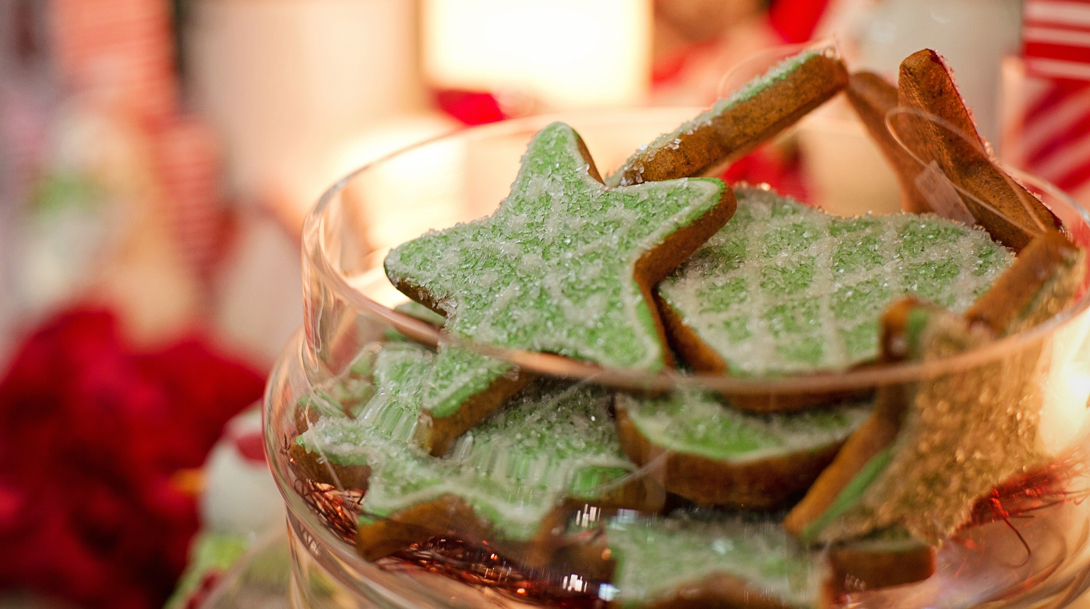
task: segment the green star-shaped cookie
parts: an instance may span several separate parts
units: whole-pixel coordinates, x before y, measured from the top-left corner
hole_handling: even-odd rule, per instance
[[[393,250],[384,262],[388,277],[402,292],[446,315],[445,330],[451,335],[489,345],[554,353],[607,366],[656,371],[670,364],[657,313],[653,307],[649,289],[727,221],[734,210],[734,197],[724,183],[715,179],[682,179],[611,189],[605,187],[578,134],[568,125],[553,123],[532,139],[510,193],[492,216],[426,234]],[[453,438],[473,425],[522,385],[510,367],[463,349],[440,345],[434,376],[424,399],[420,440],[435,454],[442,454]]]
[[[508,541],[525,541],[554,535],[546,525],[563,512],[567,499],[632,508],[638,505],[617,492],[637,466],[624,457],[609,410],[613,395],[598,386],[573,384],[555,379],[540,379],[520,391],[501,411],[486,419],[461,441],[450,458],[438,458],[425,454],[411,442],[424,388],[436,356],[429,350],[414,343],[388,343],[374,360],[375,392],[354,419],[339,415],[319,418],[295,440],[297,462],[308,462],[319,477],[348,487],[353,479],[365,492],[362,507],[365,514],[357,539],[360,551],[372,560],[412,542],[445,532],[444,527],[476,539],[486,532]]]

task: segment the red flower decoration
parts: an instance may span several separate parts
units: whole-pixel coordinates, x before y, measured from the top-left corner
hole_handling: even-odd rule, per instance
[[[228,419],[260,397],[264,378],[243,365],[223,358],[196,337],[155,353],[136,352],[122,342],[112,314],[78,310],[58,317],[33,334],[18,352],[6,377],[0,383],[0,589],[31,590],[85,607],[159,608],[172,590],[186,560],[189,543],[198,526],[196,499],[171,481],[180,470],[199,467]]]

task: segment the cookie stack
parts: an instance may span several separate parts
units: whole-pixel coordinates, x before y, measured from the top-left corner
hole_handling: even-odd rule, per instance
[[[908,147],[899,147],[874,117],[893,108],[914,108],[968,131],[973,128],[944,62],[929,50],[905,59],[899,88],[866,74],[851,75],[830,50],[818,48],[792,57],[698,117],[640,149],[616,173],[603,179],[576,131],[556,122],[532,138],[509,195],[490,217],[425,234],[392,250],[385,261],[386,276],[416,304],[403,310],[442,327],[437,346],[394,335],[362,355],[338,382],[300,401],[290,458],[300,479],[361,498],[353,538],[362,557],[373,560],[450,540],[505,558],[532,579],[578,578],[573,595],[628,607],[731,606],[815,606],[852,590],[912,582],[931,575],[934,548],[966,522],[975,500],[1040,458],[1033,441],[1041,398],[1035,394],[1038,354],[1025,352],[905,385],[845,391],[713,393],[682,381],[667,395],[618,390],[592,382],[540,377],[496,356],[495,348],[547,353],[600,367],[650,374],[717,375],[766,380],[837,375],[852,370],[953,358],[1052,317],[1073,300],[1084,272],[1085,255],[1056,229],[1056,219],[1036,198],[1010,181],[984,154],[929,123],[912,122]],[[763,189],[702,177],[749,151],[844,89],[901,176],[909,214],[838,218]],[[970,224],[948,220],[950,202],[919,186],[920,158],[932,159],[953,186]]]

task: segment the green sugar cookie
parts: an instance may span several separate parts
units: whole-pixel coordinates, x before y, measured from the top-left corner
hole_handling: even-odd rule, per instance
[[[1009,477],[1023,475],[1027,468],[1048,459],[1042,449],[1040,422],[1048,404],[1049,369],[1041,365],[1049,343],[1030,341],[1013,346],[971,367],[925,377],[903,387],[880,388],[874,414],[853,434],[835,459],[786,518],[784,527],[806,541],[828,542],[847,539],[892,526],[902,526],[918,538],[937,543],[967,521],[974,503]],[[1086,272],[1086,253],[1055,231],[1046,231],[1033,238],[1014,263],[963,316],[906,299],[890,307],[884,318],[884,359],[928,362],[961,354],[1055,317],[1074,301]]]
[[[808,551],[792,539],[773,521],[697,511],[650,519],[620,515],[607,524],[606,537],[612,557],[616,562],[612,599],[617,606],[635,609],[663,609],[671,607],[814,607],[819,605],[822,583],[828,574],[819,554]]]
[[[346,371],[337,377],[315,388],[297,401],[294,418],[298,432],[304,431],[310,423],[324,417],[354,417],[374,393],[373,378],[373,365],[377,350],[374,345],[370,345],[362,350],[351,363]]]
[[[1009,477],[1043,461],[1036,443],[1036,431],[1042,399],[1038,348],[1013,349],[1009,358],[997,358],[976,367],[918,381],[897,394],[901,399],[884,403],[885,410],[896,410],[901,422],[895,438],[859,468],[819,515],[804,521],[799,515],[811,499],[809,495],[789,516],[785,526],[805,541],[821,543],[851,539],[892,526],[903,527],[915,537],[933,543],[940,542],[968,520],[974,502]],[[909,361],[930,361],[977,349],[994,340],[994,334],[984,326],[971,324],[962,316],[920,304],[908,307],[902,332],[898,338]],[[884,411],[874,416],[894,417]]]
[[[360,551],[371,559],[407,544],[417,528],[426,536],[445,533],[444,519],[457,512],[461,521],[446,523],[461,533],[518,542],[551,534],[542,528],[565,500],[595,501],[615,489],[608,486],[636,469],[620,449],[609,408],[612,397],[601,388],[544,380],[531,383],[502,409],[460,438],[447,458],[432,457],[412,443],[419,410],[436,357],[430,350],[407,343],[391,343],[375,358],[375,394],[354,420],[342,417],[318,419],[295,442],[308,453],[337,468],[367,468],[369,474],[362,508],[366,516],[360,523]]]
[[[721,99],[708,110],[669,133],[660,136],[634,153],[618,171],[607,179],[609,185],[628,185],[711,173],[717,167],[736,160],[763,142],[768,140],[843,89],[848,81],[848,74],[842,61],[832,56],[832,48],[818,49],[807,50],[784,60],[728,97]]]
[[[605,188],[577,133],[565,124],[553,123],[532,139],[509,195],[491,216],[427,234],[393,249],[385,260],[386,275],[403,293],[445,315],[445,331],[456,337],[493,346],[547,352],[608,366],[657,371],[670,364],[649,289],[729,219],[734,207],[732,192],[716,179],[686,179],[612,189]],[[434,454],[443,454],[455,436],[467,430],[522,385],[508,366],[465,355],[441,343],[433,380],[424,401],[420,441]]]
[[[661,463],[665,489],[702,505],[729,505],[754,509],[766,509],[780,506],[794,495],[806,489],[834,457],[841,444],[867,417],[871,409],[871,403],[843,404],[831,408],[799,413],[752,414],[735,410],[708,394],[677,392],[663,398],[638,398],[622,394],[617,397],[616,408],[620,441],[630,458],[640,465]]]
[[[740,376],[771,376],[842,370],[874,359],[878,353],[879,316],[886,305],[901,296],[912,295],[959,312],[967,309],[1014,260],[1013,254],[990,239],[986,233],[933,216],[906,214],[849,218],[835,217],[763,189],[737,189],[738,209],[733,219],[658,287],[668,331],[680,354],[699,370],[728,372]]]

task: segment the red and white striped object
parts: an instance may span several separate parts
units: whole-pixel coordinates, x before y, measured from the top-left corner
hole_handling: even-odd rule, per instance
[[[1025,0],[1023,12],[1023,56],[1028,74],[1038,77],[1090,81],[1090,0]]]
[[[51,0],[50,19],[55,54],[62,78],[68,86],[77,91],[94,90],[107,95],[118,110],[132,114],[135,119],[161,119],[176,112],[178,94],[174,66],[174,46],[171,27],[172,19],[169,3],[164,0]]]
[[[1023,15],[1023,55],[1020,61],[1009,61],[1004,66],[1004,102],[1008,111],[1004,120],[1003,157],[1017,167],[1051,182],[1074,196],[1084,204],[1090,204],[1090,0],[1025,0]]]
[[[1080,191],[1090,183],[1090,84],[1081,81],[1046,79],[1026,75],[1022,82],[1020,122],[1017,135],[1004,140],[1004,158],[1022,169],[1052,183],[1073,195],[1080,195]]]
[[[171,231],[186,262],[199,278],[207,278],[217,255],[225,213],[218,141],[214,133],[202,122],[192,117],[175,117],[172,121],[160,125],[152,133],[155,143],[155,160],[166,199],[166,211],[170,217]]]

